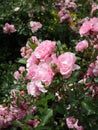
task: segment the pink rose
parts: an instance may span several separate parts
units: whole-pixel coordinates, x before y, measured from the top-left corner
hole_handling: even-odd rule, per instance
[[[22,75],[18,72],[20,71],[15,71],[14,73],[14,77],[17,81],[20,77]]]
[[[54,74],[51,68],[48,64],[44,63],[40,63],[36,72],[33,78],[36,80],[43,82],[46,86],[49,86],[51,84]]]
[[[38,45],[39,44],[40,44],[36,36],[33,36],[32,35],[31,40],[33,43]]]
[[[0,128],[1,130],[4,126],[4,119],[5,121],[4,117],[0,116]]]
[[[92,28],[92,25],[90,21],[85,21],[87,22],[84,22],[79,31],[80,35],[83,36],[87,35]]]
[[[40,122],[38,119],[34,119],[34,120],[29,119],[27,122],[27,124],[32,126],[32,124],[34,128],[36,128]]]
[[[32,66],[28,67],[27,70],[27,74],[26,78],[31,80],[35,75],[38,69],[38,66],[36,64],[32,64]]]
[[[97,4],[93,2],[92,4],[91,15],[92,17],[93,15],[93,14],[97,9],[98,11],[98,5]]]
[[[94,49],[97,49],[98,51],[98,44],[96,44],[95,46],[94,44]]]
[[[60,10],[58,13],[58,14],[60,17],[64,16],[64,14],[63,10]]]
[[[31,20],[30,25],[31,30],[33,33],[38,31],[38,28],[39,30],[42,26],[42,24],[40,22],[32,21]]]
[[[78,126],[78,119],[77,119],[73,117],[69,117],[66,119],[66,123],[68,127],[68,128],[73,129],[75,128],[77,130],[84,130],[83,126]]]
[[[38,60],[35,56],[33,52],[32,55],[28,58],[27,62],[27,66],[26,64],[27,68],[28,68],[32,66],[32,65],[37,63],[38,61]]]
[[[94,17],[93,19],[92,17],[89,21],[85,21],[82,26],[81,25],[80,32],[79,30],[81,36],[85,36],[89,34],[90,31],[97,32],[98,32],[98,18]]]
[[[95,67],[94,63],[91,63],[89,66],[88,70],[87,71],[87,76],[88,76],[92,77],[93,75],[93,70]]]
[[[42,61],[44,61],[52,52],[55,47],[55,43],[56,44],[54,41],[46,40],[44,41],[40,44],[39,45],[35,50],[34,54],[36,57],[37,58],[41,60]]]
[[[51,68],[48,64],[44,63],[40,63],[39,65],[34,64],[26,70],[28,71],[27,75],[27,78],[32,80],[32,79],[42,82],[47,86],[49,86],[51,84],[54,74]]]
[[[31,54],[33,51],[29,46],[27,43],[26,46],[25,46],[20,49],[21,55],[23,57],[27,59],[31,56]]]
[[[7,22],[3,28],[3,32],[6,33],[11,34],[9,33],[14,33],[16,31],[14,25],[12,25],[8,23]]]
[[[32,80],[31,82],[27,84],[27,88],[28,94],[33,95],[35,97],[39,96],[40,94],[40,92],[46,93],[47,91],[44,87],[41,82]]]
[[[75,54],[74,54],[70,52],[67,52],[63,54],[58,57],[58,64],[60,71],[61,74],[66,78],[70,77],[70,75],[71,75],[74,68],[74,66],[76,59]]]
[[[92,29],[90,29],[94,32],[98,32],[98,18],[95,17],[90,20],[92,27]]]
[[[66,119],[66,123],[69,129],[70,127],[72,129],[76,127],[78,123],[78,119],[76,119],[73,117],[69,117]]]
[[[25,70],[25,67],[24,66],[20,66],[19,69],[19,70],[22,74]]]
[[[93,72],[94,76],[98,76],[98,60],[96,60],[94,70],[93,68]]]
[[[75,48],[77,52],[78,51],[83,52],[83,50],[88,48],[88,42],[86,40],[82,40],[84,41],[81,41],[77,44]]]

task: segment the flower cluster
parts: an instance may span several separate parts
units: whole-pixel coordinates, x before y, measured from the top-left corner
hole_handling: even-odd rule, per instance
[[[60,17],[60,23],[64,22],[65,20],[69,23],[73,22],[72,21],[71,15],[70,14],[70,10],[75,11],[77,8],[77,6],[75,2],[77,1],[74,0],[67,0],[64,2],[63,3],[62,5],[64,6],[60,6],[60,12],[59,10],[58,14]],[[59,7],[60,3],[62,3],[62,2],[63,1],[59,2],[57,6]]]
[[[96,80],[96,79],[98,75],[98,56],[96,60],[96,61],[92,63],[91,62],[87,70],[87,71],[84,76],[83,79],[84,80],[79,81],[79,83],[83,83],[84,84],[86,88],[90,88],[91,93],[92,97],[96,97],[94,96],[98,95],[98,86]],[[89,79],[91,79],[88,83],[87,80]]]
[[[23,91],[21,91],[14,89],[12,90],[11,91],[11,99],[13,99],[13,100],[10,105],[9,107],[5,107],[4,105],[0,105],[0,129],[7,128],[5,127],[12,126],[14,120],[15,121],[22,121],[26,115],[30,114],[33,115],[37,112],[37,108],[36,107],[32,105],[31,109],[30,107],[29,109],[30,104],[27,103],[29,102],[24,102],[26,101],[22,99],[24,98],[18,99],[19,98],[17,94],[19,94],[22,98],[25,94],[25,92]],[[37,127],[37,126],[39,123],[40,122],[36,119],[31,119],[27,121],[28,127],[33,127],[33,128]],[[20,105],[17,105],[17,101],[20,100]],[[21,127],[23,127],[23,125],[21,122]],[[30,124],[30,121],[32,121],[32,124]]]
[[[94,17],[93,18],[87,19],[86,18],[80,28],[79,32],[81,36],[85,37],[88,40],[84,40],[80,42],[77,44],[75,50],[76,48],[76,52],[77,51],[83,52],[85,50],[83,49],[88,49],[92,48],[93,51],[92,52],[93,55],[91,56],[91,60],[87,69],[86,73],[84,75],[83,80],[79,81],[80,82],[84,83],[87,88],[90,88],[92,96],[95,97],[98,93],[98,86],[96,82],[96,78],[98,75],[98,56],[96,52],[96,51],[98,48],[97,39],[98,41],[98,18]],[[91,81],[87,82],[88,79],[91,79]]]
[[[28,58],[27,63],[27,73],[26,78],[30,80],[30,81],[27,85],[28,94],[30,94],[36,97],[40,95],[40,92],[46,93],[48,91],[45,88],[45,86],[49,86],[50,85],[52,81],[54,76],[55,76],[55,73],[60,72],[63,77],[65,78],[69,78],[74,70],[78,68],[77,67],[75,64],[76,60],[76,55],[70,52],[64,52],[66,53],[59,55],[61,56],[56,56],[56,53],[54,51],[56,47],[56,42],[48,40],[46,40],[38,44],[38,45],[32,53],[30,57]],[[55,69],[51,66],[55,65],[56,67]]]

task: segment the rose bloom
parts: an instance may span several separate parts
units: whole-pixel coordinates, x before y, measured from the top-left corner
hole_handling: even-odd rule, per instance
[[[40,44],[36,36],[32,36],[31,39],[32,42],[37,45]]]
[[[8,34],[13,33],[16,31],[14,25],[8,24],[10,23],[5,23],[5,26],[3,28],[3,32],[7,34],[8,32]]]
[[[38,66],[35,64],[31,64],[33,65],[27,68],[27,73],[26,78],[30,80],[34,77],[38,69]]]
[[[38,60],[35,56],[33,52],[32,55],[28,58],[26,66],[28,68],[37,63],[38,63]]]
[[[35,49],[34,55],[37,56],[35,57],[41,60],[42,61],[44,61],[52,52],[55,47],[56,42],[48,40],[43,41],[40,45],[39,43],[38,47]]]
[[[30,25],[31,30],[33,33],[38,31],[38,28],[39,30],[42,26],[43,25],[39,22],[32,21],[31,20]]]
[[[32,126],[32,124],[34,128],[36,128],[40,122],[38,119],[34,119],[34,120],[29,119],[27,122],[27,124]]]
[[[51,84],[54,74],[51,68],[48,64],[44,63],[40,63],[39,65],[34,64],[30,67],[29,67],[27,71],[28,71],[27,75],[27,79],[33,80],[32,79],[42,82],[47,86],[49,86]]]
[[[61,74],[66,78],[70,77],[70,75],[71,75],[74,68],[74,65],[76,64],[74,64],[76,60],[75,54],[74,54],[70,52],[67,52],[63,54],[58,57],[58,64],[60,71]]]
[[[68,128],[73,129],[75,128],[77,130],[84,130],[83,126],[78,126],[78,119],[77,119],[73,117],[69,117],[66,119],[66,123],[68,127]]]
[[[90,30],[92,29],[92,26],[90,21],[85,21],[87,22],[84,22],[79,31],[80,35],[83,36],[88,35]]]
[[[51,68],[48,64],[44,63],[40,63],[38,66],[38,68],[33,78],[38,81],[44,82],[43,83],[47,86],[49,86],[51,84],[54,74]]]
[[[90,31],[97,32],[98,32],[98,18],[94,17],[95,18],[92,18],[88,21],[84,22],[79,31],[81,36],[85,36],[89,34]]]
[[[91,19],[90,20],[92,27],[91,31],[96,32],[98,32],[98,18],[95,17]]]
[[[97,4],[93,2],[92,4],[91,13],[90,13],[92,17],[93,15],[93,14],[97,9],[98,11],[98,5]]]
[[[82,40],[84,41],[80,41],[76,46],[75,49],[77,51],[83,52],[83,50],[88,48],[88,42],[86,40]]]
[[[22,74],[25,70],[25,67],[24,66],[20,66],[19,69],[19,70]]]
[[[31,81],[31,82],[27,84],[27,88],[28,94],[35,96],[33,97],[38,97],[40,94],[40,92],[46,93],[47,91],[44,87],[41,82],[34,80]]]
[[[18,72],[20,71],[15,71],[14,73],[14,77],[17,81],[21,76],[22,75]]]
[[[20,50],[21,54],[22,57],[28,59],[31,55],[32,51],[33,51],[31,47],[30,49],[30,47],[27,43],[25,47],[24,45]]]

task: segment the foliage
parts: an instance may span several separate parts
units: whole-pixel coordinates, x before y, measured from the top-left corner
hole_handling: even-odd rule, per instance
[[[14,76],[13,78],[13,73],[18,67],[18,65],[14,64],[12,64],[11,62],[7,64],[2,63],[1,65],[0,63],[0,103],[2,103],[5,99],[5,97],[8,98],[11,90],[12,89],[16,86],[13,86]],[[10,100],[10,99],[11,98],[7,99]]]

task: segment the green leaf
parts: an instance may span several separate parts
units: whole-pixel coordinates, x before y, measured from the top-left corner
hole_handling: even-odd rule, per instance
[[[42,119],[41,126],[44,126],[49,120],[53,115],[53,110],[51,109],[46,109],[48,110],[44,113],[42,114],[44,115]]]
[[[27,43],[34,51],[37,46],[37,44],[33,43],[29,40]]]
[[[33,115],[29,114],[24,118],[24,122],[27,123],[28,120],[32,118],[32,116]]]
[[[18,127],[19,127],[23,124],[19,121],[13,121],[13,124]]]
[[[56,106],[56,111],[61,114],[65,114],[65,110],[63,104],[59,104],[61,105]]]
[[[98,77],[95,77],[94,80],[97,84],[98,82]]]
[[[84,100],[83,102],[82,100],[82,107],[87,111],[89,115],[91,114],[95,114],[95,107],[92,102],[93,101],[88,100]]]
[[[91,78],[87,78],[86,83],[90,83],[91,82]]]
[[[24,58],[22,58],[17,61],[17,62],[22,64],[26,64],[27,62],[28,61]]]
[[[62,50],[61,42],[59,41],[57,41],[57,45],[60,51],[61,50]]]

